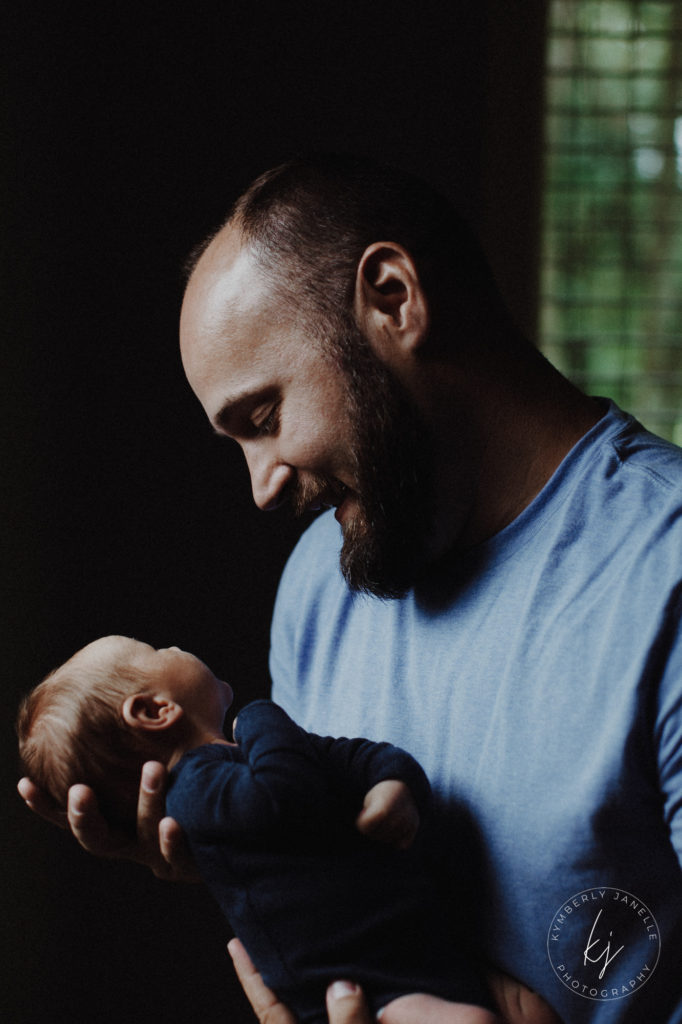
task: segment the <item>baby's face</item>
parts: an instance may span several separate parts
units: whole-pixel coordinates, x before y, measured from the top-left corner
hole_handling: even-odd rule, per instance
[[[226,683],[216,678],[209,668],[195,656],[176,647],[157,649],[141,641],[119,636],[111,636],[97,640],[82,650],[78,656],[93,657],[101,668],[110,664],[113,672],[122,666],[128,666],[144,683],[145,688],[167,697],[180,705],[188,716],[200,726],[216,733],[221,734],[226,714],[232,703],[233,695],[231,687]]]

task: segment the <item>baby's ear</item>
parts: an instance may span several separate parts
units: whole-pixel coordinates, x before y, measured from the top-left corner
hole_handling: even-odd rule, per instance
[[[182,717],[184,713],[182,707],[178,704],[161,695],[147,694],[140,693],[127,697],[122,706],[121,713],[127,725],[134,729],[146,731],[159,731],[167,729],[176,724]]]

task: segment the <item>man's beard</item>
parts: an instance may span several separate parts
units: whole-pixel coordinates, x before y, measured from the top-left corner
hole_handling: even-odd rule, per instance
[[[428,562],[428,543],[432,534],[434,509],[433,446],[429,430],[412,401],[395,376],[374,354],[353,320],[325,341],[344,370],[348,386],[348,410],[353,432],[351,439],[356,510],[342,525],[343,543],[340,555],[341,570],[350,588],[382,598],[400,598],[412,587]],[[292,496],[295,509],[300,510],[309,505],[312,496],[323,493],[339,504],[344,500],[344,488],[337,482],[324,477],[315,477],[304,483],[298,483]]]

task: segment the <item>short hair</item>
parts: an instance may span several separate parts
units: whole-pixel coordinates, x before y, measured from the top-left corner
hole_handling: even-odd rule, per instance
[[[95,789],[100,809],[109,822],[134,834],[141,766],[154,755],[149,742],[144,743],[125,722],[121,710],[125,697],[146,689],[144,676],[122,662],[100,666],[85,662],[78,654],[52,672],[21,701],[17,719],[20,758],[25,773],[62,808],[66,809],[68,790],[73,784],[84,783]]]
[[[358,263],[365,249],[374,242],[391,241],[401,244],[411,253],[432,306],[437,310],[457,296],[475,302],[477,296],[499,297],[490,268],[473,232],[444,196],[418,177],[351,155],[315,154],[287,162],[259,176],[234,203],[224,224],[233,223],[240,229],[259,266],[287,300],[314,330],[316,317],[331,323],[339,313],[345,316],[351,311]],[[208,239],[193,255],[187,269],[190,273],[212,239]]]

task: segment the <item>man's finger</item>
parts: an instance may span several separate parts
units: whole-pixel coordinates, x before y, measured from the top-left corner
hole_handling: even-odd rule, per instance
[[[17,787],[19,794],[30,809],[46,820],[63,828],[69,827],[66,812],[59,810],[45,793],[40,789],[28,778],[24,777],[18,782]]]
[[[151,867],[155,874],[162,876],[166,873],[167,866],[159,850],[159,823],[165,816],[165,802],[166,768],[159,762],[150,761],[144,764],[142,769],[137,808],[137,838],[142,859]]]
[[[232,959],[238,978],[260,1024],[296,1024],[295,1018],[287,1007],[278,1000],[274,993],[265,986],[260,975],[255,968],[249,956],[241,942],[237,939],[233,939],[228,944],[228,951]],[[358,1024],[365,1024],[360,1018]],[[334,1024],[339,1024],[340,1019]]]
[[[172,870],[172,877],[184,881],[199,881],[200,877],[188,848],[184,832],[178,823],[172,817],[165,817],[160,821],[158,830],[160,851],[165,863],[169,864],[169,871]]]
[[[373,1024],[373,1018],[367,1006],[362,990],[352,982],[344,981],[336,981],[327,989],[327,1010],[330,1024]]]
[[[81,846],[92,854],[100,856],[114,856],[117,850],[112,843],[111,831],[108,825],[100,813],[94,792],[87,786],[78,784],[71,787],[68,796],[68,821],[73,834]]]

